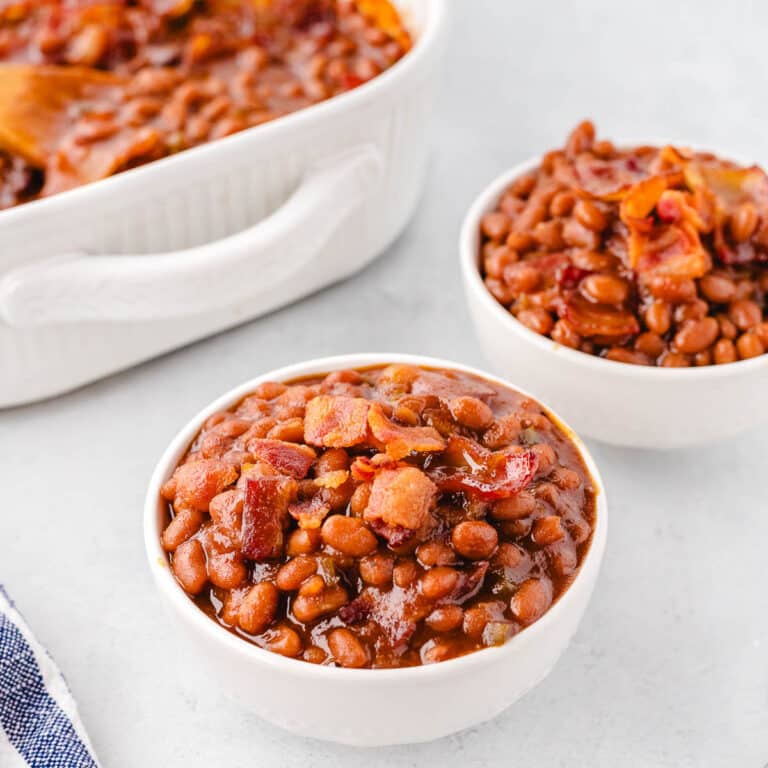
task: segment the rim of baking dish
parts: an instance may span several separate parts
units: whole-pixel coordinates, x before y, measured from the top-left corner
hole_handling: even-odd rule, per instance
[[[175,164],[189,163],[188,157],[198,158],[207,153],[219,151],[222,146],[235,150],[240,142],[245,150],[252,141],[268,142],[274,134],[289,131],[304,122],[323,119],[333,112],[356,106],[362,106],[376,99],[380,91],[420,66],[421,62],[440,41],[447,24],[447,0],[419,0],[426,7],[425,22],[422,28],[414,28],[412,9],[398,7],[404,23],[414,38],[414,45],[401,59],[379,75],[353,89],[261,124],[222,138],[214,140],[89,183],[53,195],[17,205],[0,211],[0,223],[9,225],[26,216],[51,214],[66,203],[73,204],[86,203],[93,194],[108,195],[112,189],[116,193],[132,184],[140,184],[148,174],[157,173],[159,168],[173,168]]]
[[[228,391],[201,410],[174,437],[158,462],[149,483],[144,510],[144,528],[145,548],[155,582],[162,593],[195,629],[245,662],[266,664],[298,677],[312,676],[335,681],[402,682],[405,677],[427,677],[462,673],[474,667],[497,663],[514,654],[523,654],[537,643],[539,636],[554,629],[569,603],[576,599],[576,589],[589,588],[589,583],[597,578],[605,549],[607,533],[607,501],[605,487],[595,460],[576,433],[551,409],[531,394],[500,377],[456,362],[419,355],[378,353],[360,353],[318,358],[268,371]],[[394,363],[450,369],[479,376],[499,385],[512,388],[542,405],[576,446],[594,484],[596,496],[595,523],[590,544],[570,584],[544,615],[500,646],[480,649],[459,657],[432,664],[398,668],[372,669],[352,669],[312,664],[299,659],[287,658],[258,646],[232,633],[205,614],[182,589],[171,572],[168,557],[160,542],[161,530],[159,508],[161,486],[171,474],[206,419],[214,413],[234,405],[263,381],[285,381],[347,368],[359,368]]]
[[[686,368],[665,368],[661,366],[646,366],[617,362],[569,348],[528,328],[500,304],[485,286],[480,269],[481,245],[480,234],[480,220],[485,213],[494,209],[505,189],[518,177],[537,168],[541,162],[542,157],[534,157],[522,162],[503,172],[487,185],[470,206],[462,224],[459,245],[461,269],[465,285],[473,292],[474,297],[508,329],[529,343],[570,363],[593,369],[597,373],[658,380],[683,379],[717,379],[729,376],[747,375],[760,368],[768,368],[768,350],[764,355],[723,365],[694,366]],[[626,147],[648,144],[647,140],[643,142],[626,141],[621,144]],[[718,157],[731,157],[740,162],[733,154],[725,154]],[[694,146],[697,151],[714,151]],[[674,142],[675,145],[690,146],[683,142]],[[660,146],[671,142],[655,142]]]

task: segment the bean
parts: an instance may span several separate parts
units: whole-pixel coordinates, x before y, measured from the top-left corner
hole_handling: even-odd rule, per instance
[[[303,588],[315,578],[322,577],[311,577],[309,581],[305,583],[299,593],[292,602],[291,609],[296,619],[302,623],[309,623],[324,615],[333,613],[348,602],[348,596],[346,590],[338,585],[332,585],[315,594],[302,594]]]
[[[754,327],[752,331],[757,334],[761,341],[764,347],[768,348],[768,322],[761,322]]]
[[[267,641],[267,648],[271,651],[290,658],[295,658],[302,652],[303,644],[299,634],[292,628],[285,626],[279,626],[271,630],[269,639]]]
[[[359,668],[365,666],[368,662],[368,653],[358,637],[351,630],[344,628],[338,628],[330,631],[328,635],[328,644],[335,661],[343,667],[350,668]]]
[[[661,276],[654,276],[649,282],[648,287],[651,293],[655,298],[666,302],[675,303],[679,303],[692,301],[697,297],[696,284],[692,279]],[[650,329],[662,333],[655,328]]]
[[[355,557],[359,557],[370,554],[376,550],[378,545],[377,538],[367,527],[361,518],[338,515],[332,515],[324,521],[321,531],[322,540],[325,544],[342,553]]]
[[[420,584],[421,592],[428,600],[438,600],[448,596],[454,591],[458,584],[459,580],[459,574],[455,569],[444,566],[437,566],[430,569],[422,576]]]
[[[551,338],[560,345],[574,349],[578,349],[582,339],[570,323],[566,320],[561,319],[555,323],[550,333]]]
[[[726,338],[722,338],[717,341],[713,349],[713,357],[715,364],[725,364],[735,362],[738,358],[736,348],[732,340]]]
[[[511,601],[511,609],[514,616],[524,624],[528,625],[540,618],[550,607],[553,597],[552,583],[547,578],[532,578],[525,581],[514,594]]]
[[[415,552],[420,563],[426,567],[451,565],[457,563],[457,558],[452,548],[447,544],[441,541],[431,540],[420,545]]]
[[[551,216],[556,217],[563,217],[569,215],[573,209],[576,202],[575,196],[572,192],[566,191],[562,191],[555,194],[550,203],[549,210]]]
[[[727,315],[718,315],[716,319],[717,319],[720,331],[720,337],[734,341],[738,334],[738,330],[734,324]]]
[[[286,562],[278,571],[276,577],[276,584],[279,589],[283,591],[293,591],[298,590],[302,583],[317,571],[317,562],[315,558],[307,555],[299,555]]]
[[[740,336],[736,342],[736,348],[738,352],[739,358],[743,360],[759,356],[765,353],[765,349],[758,334],[752,331],[747,331]]]
[[[697,353],[695,353],[693,357],[694,365],[700,367],[707,366],[712,364],[712,352],[710,349],[706,349]]]
[[[320,548],[321,542],[321,534],[319,529],[298,529],[291,532],[288,538],[286,546],[286,554],[291,557],[295,557],[299,555],[311,554],[315,552]]]
[[[397,587],[407,588],[415,581],[419,574],[420,570],[417,564],[411,560],[405,560],[396,564],[393,569],[393,581]]]
[[[552,572],[558,576],[564,577],[569,575],[575,571],[578,565],[578,554],[574,542],[567,538],[563,539],[549,546],[547,552]]]
[[[500,520],[514,520],[524,518],[532,514],[536,507],[536,500],[532,493],[526,490],[523,490],[508,498],[496,501],[491,508],[490,515],[493,519]]]
[[[456,421],[472,430],[481,430],[490,426],[494,418],[493,412],[487,404],[475,397],[469,396],[461,396],[453,399],[450,403],[450,408],[452,415]]]
[[[558,219],[549,219],[551,220],[539,222],[532,230],[532,236],[541,248],[551,251],[558,251],[565,246],[562,235],[562,221]]]
[[[326,652],[318,646],[309,646],[304,652],[302,656],[304,661],[315,664],[321,664],[326,660],[327,656]]]
[[[264,581],[253,586],[244,597],[238,613],[238,623],[242,630],[253,635],[259,634],[265,630],[274,619],[278,607],[279,593],[277,589],[271,582]]]
[[[498,534],[495,528],[488,523],[480,520],[470,520],[461,522],[453,529],[451,539],[454,550],[463,557],[474,560],[488,559],[498,545]]]
[[[163,532],[161,539],[162,546],[167,551],[174,551],[184,542],[193,536],[200,528],[203,522],[203,513],[197,509],[187,508],[179,511]]]
[[[762,321],[762,312],[759,306],[756,302],[746,299],[740,299],[733,302],[729,305],[728,314],[729,318],[735,325],[739,329],[743,331],[749,329]]]
[[[551,515],[536,519],[533,524],[532,535],[532,539],[534,543],[540,546],[546,546],[564,538],[565,534],[560,517],[556,515]]]
[[[353,515],[360,518],[363,514],[368,504],[370,497],[372,487],[372,483],[360,483],[355,489],[350,500],[350,510]]]
[[[533,248],[535,243],[531,235],[521,232],[511,231],[506,240],[506,245],[518,254],[523,254]]]
[[[661,360],[660,365],[664,367],[690,367],[690,360],[686,355],[673,352],[666,352]]]
[[[716,340],[719,334],[719,326],[717,320],[712,317],[706,317],[702,320],[688,320],[675,335],[674,340],[675,345],[679,351],[685,354],[695,354],[709,348]]]
[[[574,210],[574,214],[577,220],[585,227],[590,230],[597,232],[601,232],[607,227],[607,219],[600,209],[590,200],[582,198],[576,204]]]
[[[196,595],[202,592],[208,581],[205,552],[199,539],[190,539],[178,546],[173,556],[172,567],[174,574],[184,590],[189,594]]]
[[[577,155],[590,150],[594,143],[595,137],[595,129],[592,121],[583,121],[576,126],[569,136],[566,143],[566,152],[569,157],[574,157]]]
[[[709,306],[706,301],[700,299],[696,299],[688,303],[678,306],[675,310],[674,316],[676,323],[681,324],[688,320],[700,320],[706,317],[709,311]]]
[[[553,447],[546,443],[540,443],[532,446],[530,450],[536,455],[538,468],[537,475],[542,476],[547,475],[554,465],[557,460],[557,455]]]
[[[649,305],[645,311],[644,316],[645,323],[649,330],[662,337],[671,328],[671,309],[668,303],[661,301],[655,301]]]
[[[519,177],[510,185],[509,190],[515,196],[523,198],[528,197],[535,187],[537,182],[536,177],[531,174],[526,174]]]
[[[575,218],[569,218],[564,222],[562,233],[565,243],[569,246],[594,251],[599,245],[600,238],[597,232],[586,227]]]
[[[543,309],[536,308],[526,309],[518,311],[516,317],[521,323],[535,332],[542,335],[548,335],[554,327],[554,321],[550,313]]]
[[[562,490],[577,490],[581,485],[581,477],[577,471],[564,467],[557,467],[552,473],[551,477],[556,486]]]
[[[318,476],[336,471],[348,470],[350,462],[349,457],[344,449],[340,448],[332,448],[325,451],[317,460],[315,464],[315,474]]]
[[[450,643],[432,639],[422,645],[420,652],[420,657],[422,664],[430,664],[445,661],[455,656],[453,648]]]
[[[209,577],[212,584],[217,587],[230,590],[239,587],[247,580],[248,570],[239,553],[233,551],[213,555],[208,558],[207,568]]]
[[[509,289],[515,294],[520,294],[529,293],[535,290],[541,279],[541,274],[538,269],[525,262],[518,262],[511,265],[504,270],[504,280]]]
[[[425,622],[431,629],[437,632],[443,633],[452,631],[462,625],[464,617],[464,613],[461,607],[456,605],[450,605],[437,608],[426,617]]]
[[[508,216],[504,213],[500,211],[494,211],[485,214],[481,220],[481,230],[486,237],[498,242],[505,238],[510,230],[511,222]]]
[[[746,242],[752,235],[756,229],[759,221],[759,215],[755,206],[751,201],[746,201],[740,204],[729,220],[729,228],[732,238],[738,243]]]
[[[270,429],[266,437],[287,442],[299,443],[303,443],[304,439],[304,420],[300,417],[294,417],[278,423]]]
[[[666,347],[664,340],[656,333],[649,331],[641,334],[636,338],[634,345],[636,350],[649,358],[654,359],[658,357],[662,354]]]
[[[492,243],[487,243],[484,247],[484,259],[483,263],[486,275],[499,279],[503,277],[504,270],[510,265],[516,263],[519,259],[518,253],[507,246],[499,246]],[[486,246],[490,246],[490,251],[486,251]]]
[[[378,587],[385,587],[392,583],[394,564],[393,558],[385,554],[373,554],[361,559],[359,563],[359,571],[361,579],[368,584]]]
[[[720,304],[725,304],[729,302],[734,298],[736,290],[734,282],[727,276],[711,273],[702,277],[699,282],[699,287],[701,292],[708,301]]]
[[[492,601],[490,602],[482,602],[464,610],[463,627],[463,632],[469,639],[478,640],[481,638],[486,625],[491,621],[504,619],[504,604],[499,601]]]

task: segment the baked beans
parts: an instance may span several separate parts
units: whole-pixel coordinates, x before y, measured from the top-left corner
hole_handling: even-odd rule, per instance
[[[575,128],[563,149],[548,152],[539,168],[513,181],[501,196],[496,209],[481,217],[482,271],[488,290],[526,327],[569,348],[624,363],[670,367],[684,367],[731,363],[765,353],[766,289],[768,285],[768,177],[758,166],[742,167],[709,154],[671,146],[618,148],[609,142],[595,140],[594,126],[586,121]]]
[[[248,642],[287,657],[339,667],[395,667],[437,662],[504,642],[541,616],[568,586],[589,545],[595,516],[595,490],[575,445],[541,406],[514,391],[461,372],[394,365],[354,371],[341,371],[283,384],[263,383],[231,409],[210,416],[162,490],[169,514],[161,539],[178,583],[207,615]]]

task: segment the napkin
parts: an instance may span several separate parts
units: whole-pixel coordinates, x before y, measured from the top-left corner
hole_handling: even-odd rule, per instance
[[[36,640],[4,589],[0,585],[0,767],[9,768],[98,768],[98,763],[81,722],[69,688],[53,660]]]

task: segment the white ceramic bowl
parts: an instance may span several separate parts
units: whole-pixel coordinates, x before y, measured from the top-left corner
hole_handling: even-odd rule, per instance
[[[480,272],[480,221],[483,214],[494,209],[503,192],[514,179],[538,166],[541,159],[536,158],[506,171],[489,185],[474,202],[464,220],[460,237],[460,259],[466,297],[481,345],[493,370],[538,394],[562,415],[579,433],[607,443],[646,448],[678,448],[725,439],[768,420],[768,400],[764,395],[768,382],[768,355],[731,364],[693,368],[659,368],[617,363],[570,349],[528,329],[500,304],[485,287]]]
[[[379,354],[364,354],[322,358],[268,372],[228,392],[190,420],[169,445],[155,469],[147,492],[144,522],[145,544],[151,570],[161,595],[177,620],[167,641],[176,647],[185,639],[196,648],[209,680],[216,680],[243,705],[266,720],[299,734],[358,746],[376,746],[432,740],[491,719],[546,677],[572,637],[590,599],[604,552],[607,528],[605,491],[597,467],[579,438],[571,434],[595,483],[597,494],[597,520],[592,542],[574,582],[544,616],[501,647],[482,650],[457,659],[426,666],[388,670],[358,670],[319,666],[283,657],[249,644],[212,621],[192,602],[175,581],[159,541],[165,512],[159,491],[207,417],[234,404],[264,380],[282,381],[328,371],[394,362],[450,368],[477,374],[505,386],[507,382],[455,363],[418,356]]]
[[[52,396],[269,312],[357,272],[383,251],[402,230],[414,211],[425,179],[430,143],[429,125],[447,31],[447,0],[394,0],[415,40],[413,49],[391,68],[359,88],[254,128],[69,191],[0,212],[0,408]]]

